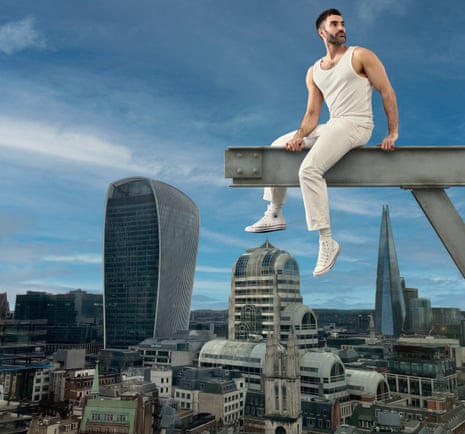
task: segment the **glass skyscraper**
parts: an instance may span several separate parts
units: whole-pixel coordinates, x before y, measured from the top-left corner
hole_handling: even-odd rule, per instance
[[[169,337],[178,330],[188,330],[199,235],[199,212],[197,207],[184,193],[173,187],[162,182],[140,177],[134,177],[113,182],[109,187],[106,200],[104,235],[104,348],[126,348],[150,337]]]
[[[396,252],[391,225],[388,206],[383,206],[378,259],[376,289],[375,314],[375,328],[377,333],[382,335],[398,337],[402,332],[406,315],[406,311],[404,297]]]

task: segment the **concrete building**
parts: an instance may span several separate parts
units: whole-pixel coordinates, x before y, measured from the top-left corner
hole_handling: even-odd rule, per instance
[[[108,432],[123,434],[153,434],[153,399],[134,392],[126,392],[118,399],[103,399],[95,398],[87,400],[83,410],[83,414],[80,429],[80,434],[90,434]]]
[[[151,337],[169,337],[178,330],[188,330],[199,233],[199,212],[196,206],[185,194],[173,187],[162,182],[140,177],[119,180],[110,184],[106,200],[104,236],[104,302],[105,348],[127,348]]]
[[[422,409],[408,405],[405,400],[392,401],[385,403],[377,403],[371,406],[360,405],[356,407],[348,425],[339,427],[335,433],[340,434],[344,433],[351,434],[390,432],[410,434],[413,433],[424,433],[457,434],[465,432],[465,407],[463,403],[457,401],[451,397],[440,399],[440,407],[435,406],[437,400],[432,399],[430,405]]]
[[[249,249],[238,258],[233,267],[231,282],[231,292],[229,300],[229,339],[245,341],[253,339],[265,339],[272,333],[280,337],[281,342],[286,342],[292,329],[296,335],[300,349],[318,347],[316,316],[308,306],[303,305],[300,290],[300,274],[298,264],[292,255],[275,247],[267,241],[258,248]]]
[[[172,390],[173,384],[173,370],[165,365],[152,365],[150,372],[150,381],[156,385],[158,390],[160,400],[167,400],[173,396]]]
[[[47,399],[49,395],[50,379],[50,373],[54,367],[49,363],[45,362],[40,364],[19,365],[15,367],[5,367],[0,370],[0,382],[3,386],[4,394],[6,400],[34,402],[37,403],[43,399]]]
[[[173,387],[173,396],[180,408],[192,410],[194,415],[201,413],[211,413],[215,416],[220,425],[239,426],[244,414],[244,408],[247,389],[245,380],[238,370],[224,370],[220,368],[187,368],[182,370],[175,380]]]
[[[79,426],[80,424],[78,418],[71,418],[63,419],[56,417],[45,416],[39,415],[41,416],[34,416],[28,431],[28,434],[55,434],[60,433],[79,434]]]
[[[164,366],[171,367],[191,365],[196,365],[198,360],[198,355],[204,343],[215,337],[210,330],[187,330],[174,333],[171,337],[161,338],[148,338],[136,345],[130,347],[131,350],[136,351],[140,354],[142,362],[142,366],[146,367],[157,366]]]
[[[126,349],[104,349],[99,352],[98,358],[101,372],[107,374],[116,373],[120,373],[125,370],[132,367],[142,367],[142,359],[140,354],[138,351]]]
[[[193,410],[180,409],[176,410],[175,408],[168,405],[161,406],[160,417],[160,422],[155,427],[154,433],[169,434],[167,433],[180,434],[214,434],[219,432],[218,424],[214,415],[207,413],[199,413],[194,415]]]
[[[354,403],[358,401],[373,402],[384,399],[389,395],[389,388],[383,376],[367,370],[357,370],[357,375],[352,370],[347,372],[341,358],[334,352],[323,349],[315,349],[299,352],[301,395],[302,401],[311,401],[316,398],[331,401],[334,414],[334,418],[338,424],[348,422]],[[239,370],[245,379],[249,392],[264,393],[262,379],[266,357],[266,342],[257,342],[234,341],[222,339],[216,339],[205,343],[199,356],[199,367],[222,367],[229,370]],[[281,346],[281,351],[285,351],[285,347]]]
[[[75,405],[82,406],[87,398],[92,396],[92,387],[94,383],[94,378],[96,371],[95,369],[86,369],[82,370],[77,370],[69,373],[65,381],[64,399]],[[100,374],[98,377],[99,384],[102,386],[106,386],[114,384],[120,384],[122,379],[120,372],[114,374]]]
[[[102,378],[99,374],[98,365],[94,371],[90,395],[84,402],[80,432],[82,434],[105,433],[132,434],[152,434],[156,422],[155,418],[156,412],[157,399],[154,386],[150,384],[147,393],[138,389],[145,389],[144,381],[138,382],[129,381],[126,388],[118,388],[118,393],[111,393],[116,390],[104,382],[103,386],[110,392],[111,398],[106,400],[100,393]]]
[[[346,368],[345,373],[345,377],[353,407],[355,403],[372,403],[380,401],[384,401],[390,398],[390,391],[388,383],[384,375],[373,370],[350,369]]]

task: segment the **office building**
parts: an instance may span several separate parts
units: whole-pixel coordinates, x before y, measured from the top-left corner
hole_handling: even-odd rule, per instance
[[[431,303],[429,299],[423,298],[417,298],[415,299],[409,299],[407,306],[407,313],[406,330],[416,334],[427,335],[431,331],[432,325],[432,312]]]
[[[154,433],[165,433],[188,434],[204,434],[211,433],[213,434],[219,432],[218,427],[218,423],[214,415],[207,413],[201,413],[194,415],[193,410],[181,409],[176,409],[170,405],[166,404],[160,407],[160,414],[154,429]],[[226,432],[232,432],[229,428]]]
[[[54,367],[51,363],[44,361],[41,363],[29,363],[16,366],[2,367],[0,370],[0,385],[3,385],[4,395],[5,400],[10,401],[24,401],[37,403],[49,396],[50,384],[50,374]]]
[[[36,355],[33,359],[41,358],[38,360],[44,359],[44,345],[46,338],[47,320],[43,319],[33,320],[16,320],[8,319],[4,320],[0,319],[0,365],[10,364],[17,365],[23,361],[32,359],[32,353]],[[39,352],[33,346],[42,347]]]
[[[142,366],[147,367],[172,367],[192,365],[197,364],[198,354],[203,344],[217,336],[207,330],[184,331],[175,334],[170,338],[149,338],[134,346],[130,349],[138,352],[142,359]]]
[[[199,212],[196,206],[185,194],[173,187],[162,182],[140,177],[133,177],[114,182],[109,187],[106,200],[104,236],[104,348],[126,348],[152,337],[169,337],[177,331],[188,329],[199,234]]]
[[[71,348],[78,345],[96,343],[100,345],[103,341],[103,299],[101,294],[94,294],[79,289],[63,294],[55,294],[39,291],[29,291],[25,294],[17,294],[16,299],[14,316],[16,320],[48,320],[47,324],[43,329],[46,333],[46,342],[54,350],[59,348],[61,343],[62,348]]]
[[[375,322],[376,332],[385,336],[398,337],[403,330],[406,314],[405,303],[394,240],[392,230],[388,206],[383,206],[378,258],[376,288],[375,315]]]
[[[7,319],[11,318],[11,314],[7,297],[7,293],[0,293],[0,319]]]
[[[125,392],[117,399],[102,399],[97,396],[87,400],[83,409],[83,414],[80,429],[80,434],[107,433],[144,434],[153,434],[153,429],[154,419],[153,415],[154,401],[153,397],[134,392]]]
[[[224,425],[231,425],[238,424],[243,417],[244,411],[245,398],[247,390],[245,380],[241,374],[237,371],[227,371],[220,368],[186,368],[177,374],[173,387],[173,396],[177,403],[179,408],[192,410],[194,415],[201,413],[207,413],[214,414],[217,420],[221,420]]]
[[[387,378],[391,392],[405,398],[410,406],[422,408],[427,408],[428,402],[435,394],[442,393],[454,394],[457,387],[457,381],[456,364],[450,347],[446,345],[427,344],[417,345],[400,343],[393,345],[392,355],[388,362],[388,369]]]
[[[460,339],[465,343],[465,336],[463,326],[463,321],[465,318],[459,308],[447,307],[432,307],[432,334],[453,338]]]
[[[265,339],[272,333],[280,337],[280,342],[287,342],[291,329],[295,332],[298,343],[300,349],[316,347],[318,345],[316,316],[310,308],[302,303],[302,297],[300,293],[300,276],[298,264],[292,255],[275,247],[267,241],[258,248],[249,249],[238,258],[233,267],[231,286],[231,294],[229,300],[229,339],[240,340]]]
[[[459,434],[465,432],[465,404],[450,397],[431,397],[428,401],[427,407],[420,408],[407,405],[403,399],[386,403],[379,402],[371,406],[360,405],[356,407],[350,420],[350,425],[340,426],[334,434],[354,434],[387,432],[394,433],[444,433]]]
[[[79,434],[79,421],[77,417],[73,417],[64,419],[57,417],[38,415],[34,415],[32,419],[31,424],[27,433],[30,434],[53,434],[58,433]]]

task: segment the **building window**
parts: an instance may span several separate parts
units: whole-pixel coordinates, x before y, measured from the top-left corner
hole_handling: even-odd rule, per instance
[[[276,383],[274,387],[275,401],[275,410],[279,411],[279,385],[277,384]]]

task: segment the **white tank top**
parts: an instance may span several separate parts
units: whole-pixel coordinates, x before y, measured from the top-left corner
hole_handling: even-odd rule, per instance
[[[315,62],[313,69],[313,80],[322,93],[329,110],[330,118],[352,118],[363,126],[373,127],[372,96],[372,86],[368,79],[356,73],[352,64],[352,56],[353,52],[356,47],[349,47],[336,65],[328,70],[323,70],[320,65],[321,59]]]

